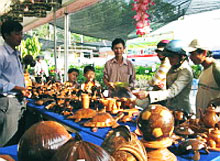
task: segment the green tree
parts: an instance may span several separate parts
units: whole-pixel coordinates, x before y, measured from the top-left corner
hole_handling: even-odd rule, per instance
[[[31,33],[32,31],[32,34],[38,36],[40,38],[49,39],[53,36],[50,34],[54,33],[50,31],[49,28],[49,24],[47,24],[49,23],[45,24],[33,29],[33,30],[29,32],[27,33],[31,35]]]
[[[42,45],[39,41],[37,36],[34,36],[30,38],[25,39],[27,40],[22,40],[21,45],[18,47],[22,54],[22,58],[23,57],[27,55],[31,55],[35,58],[36,56],[40,54]]]

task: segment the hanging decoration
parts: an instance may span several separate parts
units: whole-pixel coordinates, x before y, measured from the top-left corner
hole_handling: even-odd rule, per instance
[[[151,30],[149,20],[149,15],[147,14],[147,10],[148,10],[150,6],[156,4],[151,0],[134,0],[133,6],[132,10],[136,11],[136,15],[132,18],[134,18],[136,22],[136,35],[138,35],[142,36],[150,32]]]
[[[59,8],[62,4],[62,0],[13,0],[10,6],[10,8],[5,14],[0,17],[0,21],[3,22],[7,20],[13,20],[21,22],[23,21],[23,17],[46,17],[47,15],[47,13],[49,10],[50,12],[53,7]]]

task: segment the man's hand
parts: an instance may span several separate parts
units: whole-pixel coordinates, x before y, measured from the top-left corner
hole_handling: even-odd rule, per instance
[[[19,92],[24,96],[30,98],[31,96],[31,91],[28,90],[28,88],[17,86],[15,86],[14,89],[15,90]]]
[[[30,98],[32,94],[31,91],[30,91],[27,89],[23,90],[20,92],[22,93],[24,97]]]
[[[158,84],[154,86],[157,90],[159,90],[163,89],[164,85],[162,82],[160,83],[158,83]]]
[[[133,92],[134,95],[139,99],[144,99],[148,97],[149,93],[146,91],[141,91],[137,92]]]

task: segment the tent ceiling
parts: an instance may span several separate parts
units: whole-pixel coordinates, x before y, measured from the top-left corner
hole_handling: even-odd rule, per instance
[[[136,14],[132,9],[132,4],[135,0],[103,0],[94,5],[79,11],[70,14],[70,31],[73,32],[86,35],[105,39],[112,40],[116,37],[121,37],[125,39],[136,37],[135,30],[135,21],[131,18]],[[196,13],[208,11],[220,8],[220,0],[210,0],[204,3],[204,0],[153,0],[157,5],[152,6],[149,11],[151,22],[151,26],[153,31],[167,24],[172,21],[176,20],[180,17],[186,14],[188,15]],[[64,20],[60,18],[57,22],[57,27],[63,28]]]
[[[135,0],[63,0],[63,8],[59,9],[56,13],[57,18],[57,26],[64,29],[64,14],[66,10],[69,14],[70,20],[70,31],[72,32],[99,38],[111,40],[117,37],[121,37],[125,39],[131,38],[135,36],[135,21],[131,18],[136,14],[132,9],[132,4]],[[157,5],[152,6],[149,11],[151,22],[151,26],[153,30],[155,30],[174,20],[176,20],[183,15],[187,15],[202,12],[218,9],[220,8],[220,0],[207,0],[209,1],[201,0],[153,0]],[[53,23],[53,14],[49,13],[46,18],[25,18],[23,23],[25,31],[29,30],[45,23]]]
[[[56,18],[63,18],[65,13],[71,13],[76,12],[92,5],[100,1],[101,0],[63,0],[62,8],[58,9],[56,12]],[[24,24],[23,22],[24,27],[24,31],[27,31],[31,29],[39,26],[46,23],[53,21],[54,16],[52,11],[47,16],[46,18],[37,18],[33,19],[29,18],[27,22],[24,18]]]

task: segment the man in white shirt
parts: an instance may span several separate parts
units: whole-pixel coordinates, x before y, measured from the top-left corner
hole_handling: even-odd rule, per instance
[[[37,59],[35,67],[35,74],[37,78],[41,78],[42,79],[43,77],[47,77],[45,78],[49,77],[48,66],[46,62],[47,61],[45,61],[43,56],[37,56],[36,59]]]

